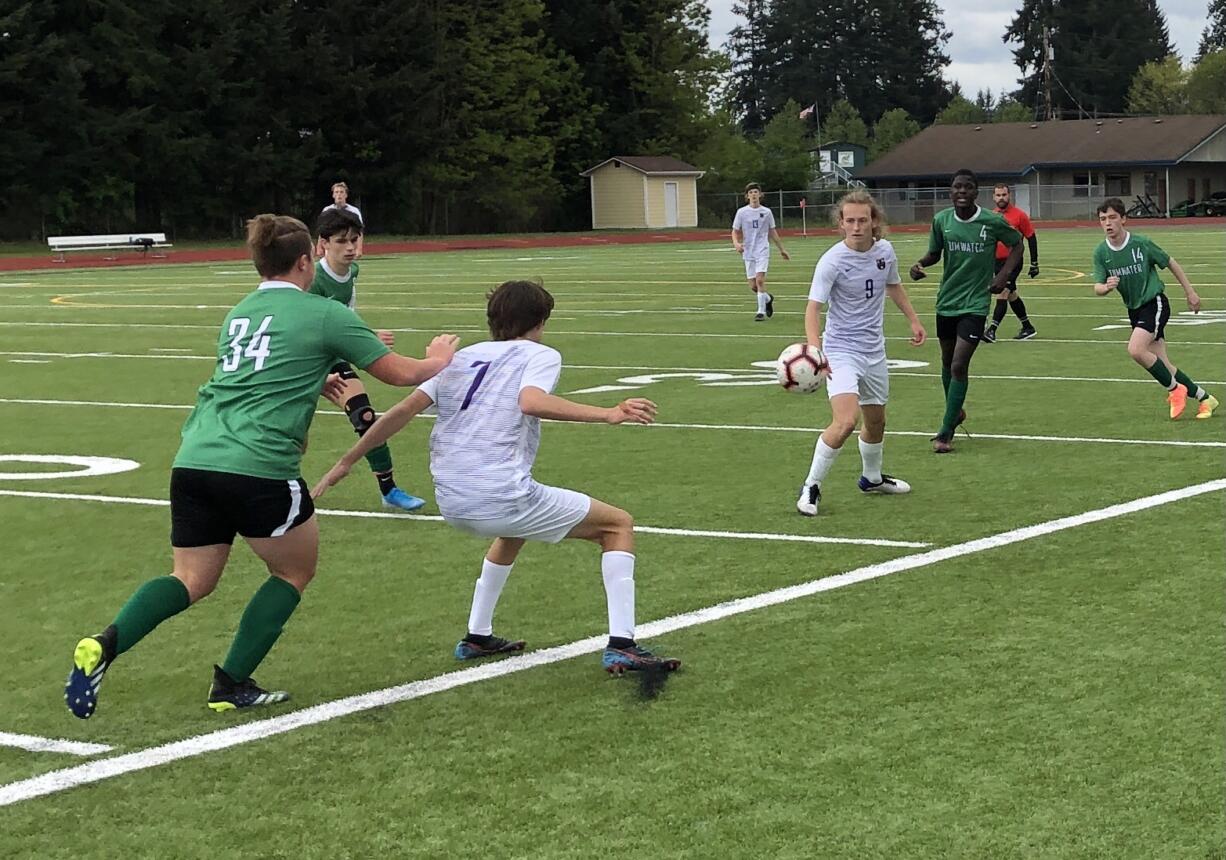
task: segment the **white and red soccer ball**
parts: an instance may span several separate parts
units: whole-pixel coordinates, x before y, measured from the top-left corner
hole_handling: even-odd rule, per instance
[[[828,366],[827,358],[819,348],[803,343],[795,343],[785,348],[777,359],[776,365],[777,379],[785,390],[796,393],[811,393],[818,390],[824,384],[825,378],[821,371]]]

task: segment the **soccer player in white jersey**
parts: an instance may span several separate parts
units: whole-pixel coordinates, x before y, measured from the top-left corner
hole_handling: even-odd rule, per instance
[[[371,449],[382,444],[432,404],[438,409],[430,440],[430,463],[439,509],[447,523],[464,532],[494,539],[476,583],[466,636],[456,645],[456,658],[469,659],[523,650],[525,642],[493,636],[493,612],[520,550],[528,539],[554,544],[566,538],[594,541],[602,547],[601,568],[607,600],[609,639],[601,662],[610,673],[644,669],[676,670],[681,662],[652,654],[634,641],[634,523],[629,513],[578,492],[539,484],[531,474],[539,443],[541,419],[608,424],[653,423],[657,407],[649,400],[634,397],[608,408],[578,404],[552,394],[561,372],[561,353],[540,343],[543,328],[553,309],[554,299],[540,284],[526,281],[507,281],[488,294],[487,317],[492,339],[461,350],[433,385],[425,385],[380,417],[361,439],[318,483],[313,494],[317,499]]]
[[[332,210],[338,210],[348,212],[354,215],[362,227],[362,231],[358,238],[356,259],[363,255],[363,240],[365,232],[365,224],[363,216],[359,208],[348,203],[349,186],[345,182],[339,181],[333,184],[331,191],[333,202],[324,208],[320,213]],[[316,256],[320,257],[324,256],[322,245],[317,245]]]
[[[739,208],[733,220],[731,236],[734,249],[742,255],[750,290],[755,293],[757,302],[755,321],[763,321],[774,314],[773,297],[766,291],[765,284],[769,263],[771,240],[775,243],[784,260],[790,260],[790,256],[782,245],[771,210],[761,204],[762,189],[756,182],[746,186],[745,194],[748,205]]]
[[[883,236],[884,216],[875,200],[866,191],[856,190],[844,195],[836,207],[837,223],[845,238],[822,255],[815,269],[805,316],[807,343],[825,351],[829,363],[827,387],[833,418],[819,437],[796,507],[801,515],[816,516],[821,498],[821,485],[862,413],[864,423],[858,440],[863,465],[858,487],[864,493],[902,494],[911,491],[909,483],[882,472],[885,411],[889,387],[883,321],[885,296],[889,296],[910,323],[912,346],[919,346],[927,339],[925,331],[901,283],[895,250]],[[824,338],[822,332],[823,309],[826,314]]]

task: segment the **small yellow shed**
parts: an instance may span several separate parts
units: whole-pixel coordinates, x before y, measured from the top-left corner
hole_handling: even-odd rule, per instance
[[[678,159],[664,156],[615,156],[583,172],[591,181],[592,229],[611,228],[657,228],[698,226],[696,181],[705,172]]]

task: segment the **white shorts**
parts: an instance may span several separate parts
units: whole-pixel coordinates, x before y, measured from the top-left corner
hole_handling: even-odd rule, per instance
[[[857,394],[861,405],[885,405],[888,399],[889,385],[887,360],[884,355],[877,359],[854,353],[826,352],[831,375],[827,383],[828,396],[832,398],[839,395]]]
[[[591,497],[568,489],[537,485],[535,492],[518,508],[509,508],[507,514],[498,518],[478,519],[452,518],[443,513],[445,522],[461,531],[486,538],[505,537],[552,543],[561,542],[587,515],[591,506]]]
[[[757,273],[766,273],[768,269],[770,253],[768,248],[756,255],[748,256],[744,256],[745,270],[747,279],[754,279]]]

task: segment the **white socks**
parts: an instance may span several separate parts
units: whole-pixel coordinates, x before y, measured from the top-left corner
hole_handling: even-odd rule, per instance
[[[806,486],[820,485],[830,470],[839,454],[841,448],[832,448],[825,443],[823,438],[819,436],[815,448],[810,470],[805,482]]]
[[[610,636],[633,639],[635,626],[634,611],[634,578],[635,554],[623,551],[610,551],[602,554],[601,567],[607,602]]]
[[[477,635],[492,635],[492,617],[502,590],[512,570],[513,565],[498,565],[486,559],[483,563],[481,576],[476,582],[468,625],[468,632]]]
[[[863,476],[873,483],[880,483],[882,479],[883,443],[867,443],[862,438],[858,441],[863,465]]]
[[[761,314],[765,314],[769,294],[764,290],[759,290],[755,293],[757,301],[757,313]]]

